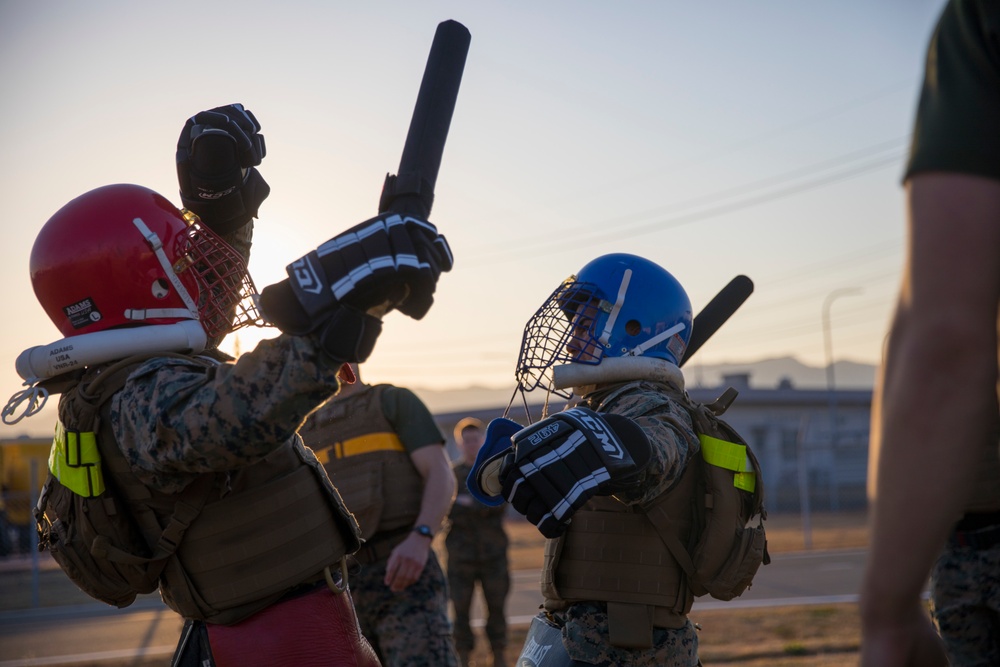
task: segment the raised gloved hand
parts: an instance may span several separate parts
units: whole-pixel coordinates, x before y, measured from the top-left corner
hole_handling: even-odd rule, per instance
[[[269,187],[255,167],[260,164],[266,153],[264,138],[259,132],[261,127],[254,115],[241,104],[232,104],[201,112],[187,120],[178,140],[176,159],[181,199],[184,206],[199,216],[204,224],[220,235],[231,233],[246,224],[257,215],[259,207],[269,194]]]
[[[260,307],[264,318],[286,333],[318,335],[325,350],[336,359],[343,361],[364,361],[344,355],[369,354],[380,329],[380,319],[388,310],[397,309],[415,319],[421,319],[430,307],[440,273],[451,270],[453,259],[447,242],[431,223],[409,216],[387,213],[368,220],[336,236],[287,267],[288,279],[265,288],[261,294]]]
[[[642,429],[630,419],[612,414],[600,414],[586,408],[576,407],[554,415],[516,433],[511,438],[514,451],[495,454],[493,458],[504,457],[499,472],[502,495],[546,537],[555,538],[564,533],[573,514],[595,495],[609,495],[627,490],[639,483],[641,473],[650,462],[650,445]],[[487,480],[481,479],[480,488],[496,487]],[[488,460],[482,469],[491,467]]]

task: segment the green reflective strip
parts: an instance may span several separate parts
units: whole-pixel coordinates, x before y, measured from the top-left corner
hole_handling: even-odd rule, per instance
[[[58,421],[48,462],[50,471],[63,485],[82,497],[94,497],[100,495],[105,489],[102,472],[101,461],[95,433],[70,431],[66,428]]]
[[[726,441],[703,434],[699,434],[699,439],[701,443],[703,459],[708,463],[734,472],[734,486],[741,489],[752,493],[755,488],[755,476],[746,451],[746,446]]]
[[[740,472],[734,474],[734,486],[750,493],[753,493],[755,489],[755,474],[752,472]]]

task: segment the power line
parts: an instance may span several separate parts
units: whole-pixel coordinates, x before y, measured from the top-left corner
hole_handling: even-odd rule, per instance
[[[547,242],[535,236],[527,241],[512,241],[492,253],[487,252],[474,259],[481,264],[496,263],[511,259],[522,259],[595,246],[623,236],[635,237],[663,231],[729,214],[843,181],[900,162],[905,154],[898,149],[894,153],[820,177],[779,188],[768,193],[748,196],[730,203],[715,206],[699,211],[640,224],[629,225],[621,219],[607,220],[574,229],[570,240],[567,231],[553,232],[558,238]],[[886,147],[900,149],[900,139],[893,142],[882,142],[874,147],[825,162],[813,167],[811,173],[828,171],[832,165],[846,160],[857,161],[852,155],[874,151],[884,152]],[[798,170],[733,189],[738,191],[748,189],[759,190],[772,184],[792,181],[809,175],[810,171]],[[730,190],[699,198],[698,200],[725,198]],[[589,228],[599,228],[604,231],[585,232]],[[648,214],[637,214],[644,219]]]

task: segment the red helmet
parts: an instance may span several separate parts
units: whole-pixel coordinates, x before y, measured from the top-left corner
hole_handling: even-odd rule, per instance
[[[158,193],[138,185],[118,184],[96,188],[68,202],[47,221],[36,238],[30,257],[30,274],[35,295],[60,332],[67,337],[116,327],[174,323],[187,319],[199,319],[210,340],[257,321],[258,317],[250,297],[256,293],[242,257],[191,213],[179,210]]]

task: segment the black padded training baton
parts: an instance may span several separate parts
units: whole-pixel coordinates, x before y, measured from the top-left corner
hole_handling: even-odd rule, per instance
[[[753,292],[754,286],[750,278],[744,275],[737,275],[700,311],[694,319],[692,327],[692,336],[688,344],[685,355],[679,365],[683,366],[707,340],[713,336],[721,327],[740,307]]]
[[[434,190],[443,152],[458,94],[472,35],[465,26],[453,20],[447,20],[438,25],[431,47],[403,150],[397,175],[387,174],[379,204],[379,213],[388,211],[428,218],[432,206]]]

